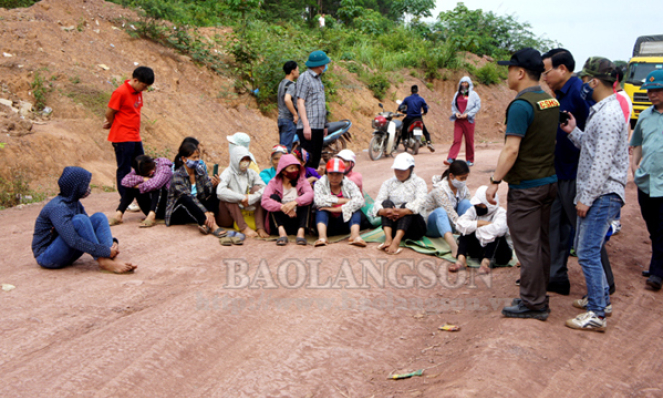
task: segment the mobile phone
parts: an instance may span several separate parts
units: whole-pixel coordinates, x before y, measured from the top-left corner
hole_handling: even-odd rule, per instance
[[[218,175],[219,166],[218,164],[214,164],[213,168],[213,172],[212,176]]]
[[[566,125],[568,122],[570,118],[569,113],[566,111],[560,111],[559,118],[559,124],[564,125]]]

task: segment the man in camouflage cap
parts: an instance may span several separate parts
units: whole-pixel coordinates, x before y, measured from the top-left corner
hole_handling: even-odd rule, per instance
[[[604,58],[589,59],[582,71],[588,80],[583,86],[583,93],[597,103],[591,107],[584,132],[577,127],[575,118],[570,113],[568,122],[561,126],[562,130],[569,134],[568,138],[581,150],[577,178],[577,192],[575,200],[578,218],[576,232],[576,252],[586,280],[587,297],[573,302],[573,306],[588,311],[566,321],[566,326],[575,329],[605,332],[606,326],[606,317],[612,315],[612,307],[610,303],[609,286],[601,262],[601,250],[612,221],[617,217],[625,199],[625,188],[629,163],[628,146],[628,128],[624,120],[620,104],[613,89],[613,84],[616,80],[617,70],[612,62]]]

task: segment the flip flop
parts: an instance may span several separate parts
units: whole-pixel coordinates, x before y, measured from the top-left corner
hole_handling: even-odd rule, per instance
[[[403,250],[402,246],[401,248],[400,246],[397,251],[394,253],[388,253],[386,254],[392,255],[396,255],[400,254]]]
[[[353,240],[349,242],[349,244],[354,246],[361,247],[366,247],[367,245],[365,241],[359,237],[358,237]]]
[[[219,238],[223,237],[227,235],[227,231],[224,229],[220,227],[213,232],[212,233],[215,237]]]
[[[314,243],[314,247],[327,246],[328,244],[328,243],[327,239],[319,239]]]
[[[459,271],[468,268],[465,266],[461,266],[457,268],[455,263],[447,269],[449,270],[447,271],[454,273],[455,273]],[[453,270],[452,268],[453,266]]]
[[[122,224],[124,222],[121,220],[119,220],[114,217],[108,218],[109,226],[113,226]]]
[[[228,237],[223,237],[219,239],[219,244],[223,246],[232,246],[232,238]]]
[[[306,246],[308,244],[305,238],[297,237],[296,239],[296,243],[297,245],[301,245]]]
[[[279,237],[276,241],[277,246],[283,246],[287,245],[289,241],[288,238],[289,237]]]
[[[156,220],[153,220],[149,221],[143,221],[143,223],[139,224],[139,228],[149,228],[154,226],[155,224],[156,226]]]
[[[230,239],[232,244],[235,245],[243,245],[244,242],[243,239],[237,236],[235,236],[228,238]]]
[[[204,235],[208,235],[210,232],[209,228],[205,225],[199,225],[198,228],[200,232]]]
[[[386,249],[385,243],[381,243],[377,248],[379,250],[384,251],[385,247]]]

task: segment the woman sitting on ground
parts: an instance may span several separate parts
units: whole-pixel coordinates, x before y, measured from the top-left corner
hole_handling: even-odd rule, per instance
[[[377,247],[389,254],[399,254],[403,249],[398,247],[403,239],[417,240],[422,238],[426,232],[426,222],[422,215],[425,210],[427,187],[425,181],[414,173],[415,160],[409,153],[401,153],[396,157],[392,166],[395,176],[384,182],[381,187],[374,204],[373,211],[373,216],[381,216],[385,238],[385,242]]]
[[[313,186],[321,177],[319,173],[314,168],[305,166],[308,161],[310,155],[307,151],[302,148],[297,148],[292,151],[292,154],[297,158],[301,165],[305,170],[305,176],[310,185]]]
[[[443,237],[450,247],[451,252],[454,257],[456,256],[458,247],[455,239],[453,233],[456,229],[456,222],[459,216],[464,214],[472,205],[470,203],[470,193],[466,185],[466,181],[469,175],[470,170],[466,162],[459,160],[455,160],[441,176],[437,175],[432,177],[433,188],[427,196],[426,207],[427,215],[427,229],[426,236],[433,238]]]
[[[345,175],[348,179],[356,184],[362,194],[363,194],[363,176],[358,172],[354,170],[356,162],[356,156],[353,151],[348,149],[344,149],[339,152],[335,157],[343,160],[345,167]]]
[[[276,174],[276,170],[278,166],[281,156],[289,153],[286,147],[282,145],[275,145],[272,149],[270,157],[270,163],[272,167],[265,169],[260,172],[260,176],[266,186],[273,179]]]
[[[245,147],[237,147],[232,153],[229,167],[225,169],[221,175],[221,179],[216,192],[220,202],[219,215],[220,226],[232,228],[235,222],[241,233],[249,237],[258,237],[265,238],[269,236],[264,229],[264,211],[260,204],[263,192],[266,186],[256,171],[249,169],[251,155]],[[257,232],[249,227],[244,217],[244,213],[253,213]]]
[[[326,164],[326,174],[316,184],[314,188],[314,201],[317,208],[316,221],[319,239],[315,242],[315,246],[324,246],[328,244],[328,236],[340,235],[350,233],[350,244],[364,248],[367,244],[359,237],[361,218],[361,209],[364,204],[363,194],[353,182],[344,176],[345,166],[341,159],[333,158]]]
[[[174,162],[176,170],[171,180],[168,196],[165,220],[167,226],[185,224],[193,222],[197,223],[200,232],[206,235],[210,233],[217,237],[225,236],[227,232],[216,224],[215,217],[219,210],[219,202],[214,190],[219,183],[217,178],[211,179],[199,163],[200,156],[197,146],[192,143],[185,143],[180,146]]]
[[[263,194],[261,202],[263,208],[269,212],[268,219],[269,232],[278,232],[279,237],[275,244],[282,246],[288,245],[288,235],[297,235],[296,241],[297,245],[308,245],[305,236],[305,229],[308,225],[311,208],[314,196],[312,188],[306,179],[304,169],[295,155],[288,154],[281,157],[275,178],[270,181]]]
[[[511,259],[513,254],[508,241],[507,215],[506,210],[500,207],[497,195],[495,197],[496,205],[490,204],[486,198],[487,186],[480,186],[471,201],[472,206],[463,215],[459,217],[456,223],[458,230],[461,234],[458,245],[457,262],[449,268],[449,272],[455,272],[467,266],[467,256],[481,259],[479,273],[489,273],[492,265],[507,265]]]
[[[126,189],[114,216],[108,220],[111,226],[123,223],[123,214],[135,198],[141,210],[147,216],[140,225],[140,227],[151,227],[155,225],[157,218],[164,219],[167,200],[168,190],[173,173],[171,167],[173,163],[169,160],[165,158],[157,158],[156,160],[147,155],[139,155],[134,161],[134,166],[131,172],[122,179],[121,183]]]
[[[91,191],[90,185],[91,173],[84,169],[77,167],[66,167],[58,181],[61,193],[46,204],[36,220],[32,244],[32,250],[37,262],[41,267],[51,269],[59,269],[71,264],[87,252],[99,263],[100,267],[111,272],[120,273],[132,271],[137,267],[130,263],[125,263],[116,259],[119,252],[119,243],[112,235],[108,221],[104,213],[96,213],[89,217],[80,201],[90,195]]]

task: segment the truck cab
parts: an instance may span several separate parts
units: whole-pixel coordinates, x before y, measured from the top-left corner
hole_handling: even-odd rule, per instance
[[[629,62],[628,70],[625,75],[624,90],[629,96],[633,103],[633,112],[631,116],[631,126],[634,127],[640,113],[652,105],[648,98],[646,90],[640,88],[644,82],[647,75],[652,71],[663,69],[663,35],[651,35],[649,36],[642,36],[637,39],[633,51],[633,56]]]

